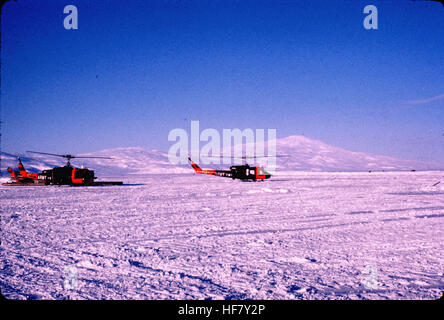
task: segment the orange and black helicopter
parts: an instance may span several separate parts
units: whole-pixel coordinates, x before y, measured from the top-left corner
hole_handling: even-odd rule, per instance
[[[19,155],[17,158],[19,163],[18,166],[19,171],[16,171],[12,170],[9,166],[7,169],[11,176],[11,180],[18,183],[24,183],[22,184],[29,183],[35,183],[33,182],[39,179],[39,173],[30,173],[26,171],[21,161],[21,159]]]
[[[243,181],[263,181],[270,178],[271,174],[266,171],[262,166],[251,166],[246,163],[244,165],[240,165],[230,166],[230,170],[201,169],[197,164],[193,162],[190,156],[187,157],[192,167],[197,174],[204,174],[217,176],[230,178],[235,179],[239,179]],[[244,156],[239,158],[246,160],[248,158],[258,158],[256,157],[250,157]],[[211,158],[215,158],[212,155]],[[235,156],[230,158],[236,158]],[[259,158],[264,158],[263,156]]]
[[[19,171],[15,171],[9,167],[7,169],[11,176],[11,182],[2,184],[5,185],[71,185],[75,186],[90,185],[121,185],[122,181],[102,181],[98,182],[94,181],[97,177],[94,176],[94,171],[86,168],[76,168],[71,165],[70,160],[76,158],[113,159],[109,157],[102,157],[78,156],[67,154],[56,154],[31,151],[26,152],[61,157],[68,159],[66,165],[62,167],[55,167],[52,169],[44,170],[39,173],[31,173],[26,171],[21,161],[20,157],[18,157],[19,164],[18,165]]]

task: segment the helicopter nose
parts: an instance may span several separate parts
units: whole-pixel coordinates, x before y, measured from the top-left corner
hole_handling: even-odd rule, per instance
[[[265,179],[268,179],[272,176],[270,174],[266,174],[265,177]]]

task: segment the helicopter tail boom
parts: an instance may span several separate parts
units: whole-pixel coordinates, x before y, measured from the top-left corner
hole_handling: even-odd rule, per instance
[[[188,161],[189,159],[190,164],[196,173],[200,174],[217,175],[217,171],[215,170],[211,170],[201,169],[197,164],[193,162],[190,156],[188,156]]]

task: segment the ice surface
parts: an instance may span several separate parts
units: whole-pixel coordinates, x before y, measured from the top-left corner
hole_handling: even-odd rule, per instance
[[[0,187],[1,216],[0,287],[3,295],[11,299],[324,299],[435,299],[441,296],[444,289],[444,184],[444,172],[400,172],[396,173],[300,173],[289,176],[275,176],[264,182],[245,182],[217,177],[194,175],[149,175],[123,179],[133,185],[84,187],[55,186],[41,187]]]

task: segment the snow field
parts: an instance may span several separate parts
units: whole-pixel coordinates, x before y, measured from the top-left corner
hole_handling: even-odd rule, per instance
[[[150,175],[123,179],[132,185],[93,187],[0,187],[1,216],[0,287],[3,295],[11,299],[303,299],[435,299],[441,296],[444,288],[444,172],[399,172],[395,173],[300,173],[289,176],[275,176],[264,182],[243,182],[217,177],[194,175]]]

